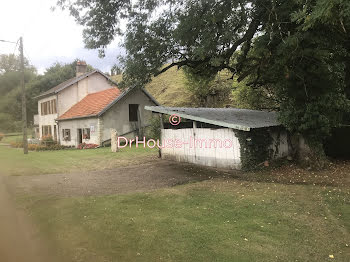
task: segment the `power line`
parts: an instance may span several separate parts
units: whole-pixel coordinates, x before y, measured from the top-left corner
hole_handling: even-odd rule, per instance
[[[0,39],[0,43],[1,42],[9,43],[16,44],[16,42],[5,40]],[[17,42],[18,44],[18,41]]]
[[[18,42],[21,40],[19,39],[18,39],[15,46],[13,53],[15,56],[16,49],[18,45]]]
[[[24,53],[26,56],[25,57],[27,58],[30,65],[34,65],[33,64],[28,54],[28,53],[24,47]]]

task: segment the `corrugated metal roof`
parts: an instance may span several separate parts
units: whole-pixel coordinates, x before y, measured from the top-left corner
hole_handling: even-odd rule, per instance
[[[229,108],[192,108],[172,107],[150,106],[146,106],[145,109],[151,111],[170,115],[175,114],[183,118],[201,122],[245,131],[250,131],[250,129],[277,126],[282,125],[277,121],[277,112],[273,112],[254,110],[243,109]]]

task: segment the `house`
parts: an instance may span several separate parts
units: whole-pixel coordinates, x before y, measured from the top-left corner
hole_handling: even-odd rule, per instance
[[[248,168],[258,165],[268,164],[267,160],[280,158],[288,156],[291,150],[288,133],[280,124],[277,120],[277,114],[274,112],[269,112],[253,110],[228,108],[183,108],[152,106],[146,106],[146,110],[163,115],[170,115],[168,124],[161,124],[160,152],[161,158],[193,163],[206,166],[235,169]],[[172,123],[174,117],[176,121]]]
[[[51,136],[62,145],[73,146],[77,146],[81,143],[91,143],[100,145],[106,140],[110,139],[110,128],[116,129],[119,134],[128,135],[133,135],[137,133],[144,127],[148,125],[148,121],[151,116],[150,112],[144,110],[144,106],[151,106],[158,105],[157,101],[144,89],[130,88],[123,92],[117,88],[117,84],[104,74],[98,70],[94,70],[90,72],[86,72],[87,66],[85,62],[78,62],[76,70],[77,74],[74,78],[70,79],[47,91],[38,96],[38,116],[39,136],[41,139],[45,136]]]

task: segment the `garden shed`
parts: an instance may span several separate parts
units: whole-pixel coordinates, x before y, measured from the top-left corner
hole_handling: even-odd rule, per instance
[[[276,112],[272,112],[253,110],[229,108],[186,108],[154,106],[146,106],[145,109],[157,114],[170,116],[168,123],[162,120],[167,118],[162,117],[161,125],[161,135],[160,140],[161,146],[160,151],[162,159],[171,159],[183,162],[188,162],[201,165],[221,168],[240,169],[242,168],[247,169],[266,163],[265,161],[281,158],[288,156],[291,150],[288,133],[281,125],[278,121]]]

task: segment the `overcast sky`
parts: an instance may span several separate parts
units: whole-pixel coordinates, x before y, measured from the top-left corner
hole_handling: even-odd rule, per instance
[[[54,12],[49,9],[56,4],[56,0],[1,0],[0,11],[0,39],[6,40],[15,41],[22,35],[24,39],[24,53],[31,63],[37,68],[39,73],[43,73],[47,67],[51,66],[54,62],[70,63],[76,58],[84,60],[89,64],[106,73],[117,61],[117,55],[121,54],[122,50],[118,45],[117,40],[108,48],[104,59],[99,59],[97,50],[88,50],[84,48],[82,33],[83,28],[75,23],[74,19],[66,11],[64,12],[57,8]],[[6,54],[14,52],[15,45],[0,42],[0,54]]]

